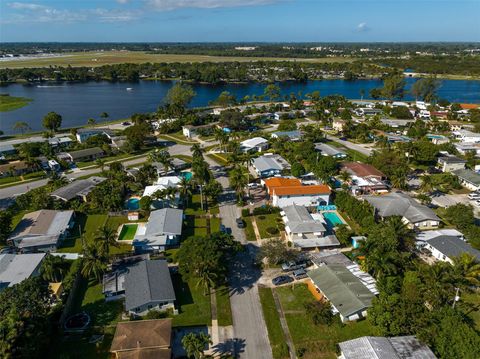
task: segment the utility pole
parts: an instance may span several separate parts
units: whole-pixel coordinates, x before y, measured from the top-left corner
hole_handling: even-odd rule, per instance
[[[200,185],[200,190],[201,202],[201,206],[202,212],[204,208],[203,203],[203,195],[202,186],[200,183],[199,187]]]

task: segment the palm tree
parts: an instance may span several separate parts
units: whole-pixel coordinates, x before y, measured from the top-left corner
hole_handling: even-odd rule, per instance
[[[195,359],[201,359],[205,357],[203,353],[207,346],[207,345],[212,344],[212,342],[209,335],[203,332],[197,333],[192,332],[187,334],[183,337],[181,341],[184,348],[189,358],[193,357]]]
[[[196,284],[198,288],[200,285],[204,290],[204,295],[205,295],[209,292],[210,288],[214,288],[215,286],[215,282],[217,278],[217,274],[206,270],[202,270],[198,275],[198,280]]]
[[[429,175],[423,175],[420,179],[421,183],[420,186],[420,191],[423,193],[428,193],[432,191],[434,189],[432,179]]]
[[[22,121],[19,121],[15,123],[13,127],[14,130],[19,130],[22,134],[23,135],[26,131],[31,130],[31,127],[26,122]]]
[[[344,170],[340,172],[339,177],[339,179],[343,182],[341,183],[346,183],[350,182],[351,178],[351,177],[350,173]]]
[[[95,160],[95,164],[100,167],[102,172],[104,171],[106,162],[104,159],[100,158],[99,158]]]
[[[235,191],[236,192],[238,201],[240,202],[243,200],[244,190],[248,183],[248,174],[243,167],[239,166],[236,166],[230,173],[229,179],[230,181],[230,185]]]
[[[454,271],[459,277],[460,281],[464,281],[466,285],[475,286],[480,286],[480,264],[474,256],[468,253],[463,253],[459,256],[453,258],[453,263]]]
[[[52,171],[49,177],[49,179],[48,184],[51,185],[56,188],[61,187],[69,183],[66,177],[64,176],[59,175],[58,172]]]
[[[414,231],[409,228],[402,220],[401,216],[392,216],[387,218],[386,223],[386,227],[389,227],[395,235],[401,250],[404,251],[412,250],[415,242],[415,235]]]
[[[222,129],[217,128],[215,131],[214,135],[216,140],[219,142],[221,149],[223,148],[223,149],[225,153],[225,146],[228,142],[229,140],[229,135]]]
[[[90,118],[87,120],[87,124],[91,126],[95,125],[96,124],[96,120],[94,118]]]
[[[191,151],[194,158],[197,157],[202,157],[203,159],[203,153],[204,151],[202,147],[201,147],[199,143],[195,144],[191,147]]]
[[[99,246],[105,257],[108,257],[110,246],[118,247],[119,245],[116,239],[117,238],[116,231],[111,227],[107,225],[104,225],[98,229],[95,236],[95,241]]]
[[[52,282],[60,282],[68,271],[68,264],[64,258],[51,255],[52,254],[48,254],[45,258],[42,263],[40,271],[43,279]]]
[[[100,115],[101,118],[106,121],[109,117],[109,114],[105,112],[102,112]]]
[[[179,185],[180,186],[179,189],[181,197],[182,197],[184,209],[185,208],[188,206],[188,199],[189,197],[192,193],[191,186],[188,180],[184,177],[183,176]]]
[[[83,245],[82,256],[83,254],[82,262],[82,266],[81,273],[84,277],[89,278],[93,276],[99,281],[100,281],[102,275],[106,269],[106,258],[104,254],[104,250],[101,248],[100,243],[94,242],[89,242],[84,240]]]
[[[422,293],[431,307],[436,308],[446,304],[453,296],[455,289],[456,281],[453,275],[453,271],[452,266],[448,263],[442,262],[438,262],[433,265],[422,267],[425,268],[421,271],[423,278],[423,289]]]

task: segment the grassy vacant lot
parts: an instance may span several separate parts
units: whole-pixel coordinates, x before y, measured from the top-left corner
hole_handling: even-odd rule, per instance
[[[247,241],[257,241],[250,217],[242,217],[244,220],[246,225],[244,229]]]
[[[272,348],[273,357],[276,359],[284,359],[289,357],[288,352],[288,348],[286,345],[285,339],[272,293],[272,288],[259,287],[259,294],[263,312],[267,328],[270,344]]]
[[[184,281],[180,274],[173,274],[172,279],[176,297],[176,306],[179,310],[179,314],[173,317],[173,325],[177,327],[180,326],[192,326],[211,325],[211,318],[210,295],[204,295],[204,289],[197,286],[195,280]]]
[[[278,228],[277,224],[277,220],[281,216],[277,213],[272,213],[274,214],[260,215],[255,216],[256,223],[260,233],[261,239],[265,238],[278,237],[280,233],[274,234],[272,234],[267,232],[267,228]]]
[[[0,112],[4,112],[11,111],[21,108],[29,104],[32,100],[32,99],[21,97],[15,97],[7,95],[0,95]]]
[[[296,349],[305,349],[306,351],[304,358],[308,359],[312,358],[336,358],[336,344],[340,342],[367,335],[376,335],[374,329],[367,320],[344,324],[337,322],[329,326],[325,325],[315,325],[305,311],[304,307],[304,303],[315,300],[305,284],[297,284],[294,286],[281,287],[276,289],[283,307],[291,335],[295,345]]]
[[[52,66],[65,66],[82,67],[80,66],[94,67],[111,64],[130,63],[143,63],[150,62],[154,63],[191,62],[229,62],[236,61],[240,62],[263,61],[290,61],[313,62],[323,63],[326,62],[350,62],[354,60],[350,58],[336,58],[332,57],[326,58],[302,59],[265,57],[260,58],[256,57],[237,57],[196,55],[174,54],[150,54],[138,51],[107,51],[97,52],[87,52],[64,54],[56,57],[42,58],[36,58],[20,60],[5,61],[0,63],[1,68],[45,67]]]

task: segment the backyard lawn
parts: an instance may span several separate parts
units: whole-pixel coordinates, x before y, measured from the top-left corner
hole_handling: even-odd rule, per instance
[[[274,214],[259,215],[255,216],[255,218],[260,235],[262,239],[267,238],[275,237],[279,237],[279,235],[277,221],[280,217],[281,216],[277,213],[272,213]],[[267,232],[268,227],[269,228],[276,228],[277,230],[277,234],[272,234]]]
[[[125,240],[130,241],[134,239],[138,226],[137,224],[125,224],[122,228],[121,232],[120,232],[118,240],[121,241]]]
[[[297,284],[294,286],[281,287],[276,289],[283,307],[291,335],[297,350],[301,349],[305,350],[304,358],[336,358],[336,344],[340,342],[368,335],[373,335],[377,334],[367,320],[343,324],[339,321],[329,326],[325,325],[315,325],[305,311],[303,304],[315,300],[305,284]]]
[[[197,287],[195,279],[188,282],[183,280],[180,274],[173,274],[172,279],[176,297],[176,307],[179,311],[178,315],[173,316],[173,326],[177,327],[182,326],[192,326],[211,325],[211,316],[210,295],[205,295],[202,287]]]
[[[258,286],[259,294],[263,312],[267,328],[270,344],[272,348],[273,357],[276,359],[283,359],[289,357],[285,339],[278,314],[273,297],[271,288],[262,287]]]

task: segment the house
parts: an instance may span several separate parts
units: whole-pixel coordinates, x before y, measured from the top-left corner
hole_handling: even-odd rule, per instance
[[[183,215],[183,211],[179,209],[169,208],[165,208],[157,210],[151,211],[148,221],[142,231],[137,230],[135,237],[132,244],[137,252],[162,251],[170,247],[178,245],[182,231]]]
[[[408,126],[411,123],[415,122],[415,120],[401,119],[381,119],[380,121],[384,124],[393,128],[399,128]]]
[[[480,261],[480,251],[474,248],[468,243],[464,239],[454,235],[440,234],[436,236],[433,236],[425,241],[425,248],[431,252],[432,256],[441,261],[449,262],[449,263],[453,264],[453,258],[459,256],[463,253],[468,253],[475,257],[477,261]]]
[[[347,156],[347,154],[343,151],[342,151],[335,147],[329,145],[325,143],[315,143],[315,150],[319,152],[322,156],[328,156],[333,157],[339,159],[348,157]]]
[[[361,193],[368,193],[372,192],[377,193],[384,193],[388,192],[388,186],[384,182],[386,176],[380,171],[371,165],[358,162],[347,162],[342,164],[342,170],[345,171],[351,175],[351,189],[354,194]]]
[[[327,235],[326,225],[321,214],[310,214],[305,207],[296,205],[295,204],[290,206],[285,207],[281,213],[283,222],[284,220],[287,240],[292,242],[294,248],[309,249],[321,249],[332,248],[340,246],[340,243],[334,235]]]
[[[93,191],[96,186],[107,179],[103,177],[93,176],[86,179],[79,179],[74,181],[70,183],[65,186],[59,188],[50,194],[54,198],[67,202],[75,198],[78,198],[86,202],[88,194]]]
[[[442,135],[434,134],[427,134],[426,136],[428,140],[430,140],[433,144],[438,145],[447,143],[450,141],[448,137]]]
[[[330,264],[321,266],[308,272],[311,283],[317,292],[332,305],[332,310],[334,314],[339,313],[342,322],[354,321],[367,316],[367,309],[372,306],[372,299],[376,296],[367,286],[346,267],[341,264]]]
[[[166,260],[144,260],[128,268],[125,278],[124,286],[125,288],[125,307],[126,311],[132,314],[142,316],[146,314],[151,310],[157,310],[162,311],[170,308],[174,310],[174,303],[176,298],[167,262]]]
[[[179,204],[180,200],[180,195],[178,192],[173,195],[175,196],[169,197],[159,198],[155,198],[155,193],[166,190],[170,188],[179,188],[182,179],[178,176],[164,176],[159,178],[153,185],[146,186],[143,193],[142,197],[148,196],[154,198],[152,205],[153,208],[173,207],[177,208]]]
[[[70,137],[64,136],[60,137],[53,137],[48,139],[48,142],[51,147],[56,148],[66,147],[70,146],[73,142],[73,141]]]
[[[41,264],[45,257],[45,253],[34,253],[32,254],[0,254],[0,292],[5,288],[10,287],[21,282],[27,278],[39,276]]]
[[[189,167],[190,167],[191,164],[179,158],[173,157],[171,159],[171,168],[167,173],[165,170],[165,166],[162,164],[158,162],[153,162],[152,165],[157,171],[157,175],[160,176],[164,176],[170,173],[174,172],[178,172]]]
[[[4,164],[0,165],[0,177],[14,176],[18,176],[34,171],[34,167],[30,165],[25,161],[13,161],[6,164]]]
[[[115,334],[113,338],[110,350],[116,359],[171,359],[172,323],[172,319],[167,319],[143,320],[118,322],[116,327]]]
[[[114,133],[111,130],[103,128],[81,128],[76,131],[76,135],[75,135],[78,142],[83,143],[89,138],[95,136],[100,135],[104,135],[108,137],[112,137]]]
[[[70,210],[65,211],[49,210],[40,210],[26,214],[18,224],[7,241],[23,252],[51,252],[56,250],[73,226],[74,211]]]
[[[284,158],[279,155],[275,154],[266,154],[253,160],[253,167],[258,176],[262,178],[266,177],[270,177],[281,174],[281,172],[290,169],[290,165]]]
[[[328,205],[331,192],[331,190],[329,186],[322,184],[318,185],[307,185],[295,186],[275,187],[271,197],[273,206],[284,208],[294,204],[307,207],[316,207],[320,205]]]
[[[207,130],[214,128],[217,124],[218,123],[211,123],[209,124],[197,126],[189,125],[182,126],[182,132],[184,136],[188,138],[192,138],[196,136],[198,133],[198,131]]]
[[[377,214],[383,218],[391,216],[401,216],[403,222],[411,228],[421,229],[434,228],[439,226],[440,220],[431,208],[428,207],[421,204],[407,194],[400,192],[395,192],[380,196],[365,196],[364,199],[370,203],[374,207]]]
[[[300,141],[302,137],[302,132],[297,130],[295,131],[283,131],[273,132],[271,135],[271,137],[276,139],[281,138],[285,138],[289,141],[294,141],[292,142]]]
[[[9,144],[0,145],[0,157],[4,157],[8,156],[13,155],[17,152],[13,145]]]
[[[83,162],[96,160],[96,159],[104,156],[104,152],[101,148],[97,147],[92,147],[94,148],[89,148],[65,153],[63,157],[61,153],[58,155],[70,162]]]
[[[285,177],[273,177],[261,180],[262,185],[266,187],[268,196],[272,196],[273,194],[273,190],[278,187],[296,186],[300,186],[303,184],[302,183],[299,179],[295,178]]]
[[[261,137],[253,137],[255,138],[248,139],[240,143],[240,150],[243,152],[262,152],[268,149],[269,147],[268,140],[265,139]]]
[[[364,336],[359,338],[354,339],[339,343],[340,353],[339,359],[382,359],[389,358],[393,359],[397,358],[408,359],[437,359],[429,347],[419,341],[415,336],[381,337]]]
[[[455,139],[459,140],[464,143],[480,143],[480,133],[476,133],[465,129],[461,129],[459,130],[453,131],[453,136],[454,134]]]
[[[358,108],[354,110],[354,113],[358,116],[371,116],[378,115],[382,114],[383,111],[380,109],[371,108],[367,107],[361,107],[363,108]]]
[[[471,170],[467,169],[459,169],[452,172],[454,174],[459,178],[461,184],[467,188],[473,191],[479,190],[480,188],[480,174]]]
[[[334,121],[333,119],[332,126],[333,130],[337,131],[338,132],[342,132],[346,123],[346,121],[339,119],[335,119]]]
[[[465,168],[466,160],[457,157],[452,155],[445,155],[447,156],[442,156],[438,157],[437,162],[439,167],[442,171],[443,172],[452,172],[456,170],[460,170]]]
[[[392,143],[408,143],[412,141],[412,140],[410,137],[402,135],[399,135],[391,133],[388,133],[386,134],[387,142]]]
[[[454,143],[454,145],[457,150],[460,154],[465,155],[468,153],[472,153],[476,156],[480,156],[480,143]]]

